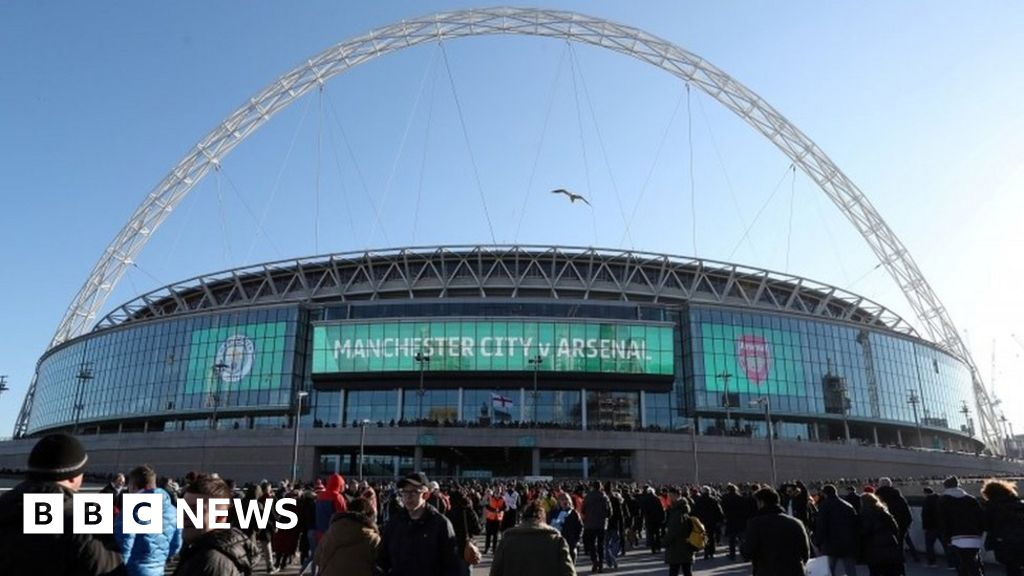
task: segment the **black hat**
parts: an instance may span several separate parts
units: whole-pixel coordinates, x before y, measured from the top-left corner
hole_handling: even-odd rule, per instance
[[[944,480],[943,484],[944,488],[955,488],[959,486],[959,479],[955,476],[949,476]]]
[[[426,476],[421,472],[413,472],[406,475],[398,481],[397,486],[400,489],[409,486],[416,488],[423,488],[427,486],[428,480]]]
[[[67,434],[60,433],[48,435],[39,440],[33,448],[28,459],[28,475],[33,479],[54,481],[71,479],[82,473],[87,462],[88,457],[82,444],[74,437]]]

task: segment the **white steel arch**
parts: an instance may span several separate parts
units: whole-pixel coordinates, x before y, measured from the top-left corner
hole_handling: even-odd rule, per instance
[[[995,413],[971,355],[945,309],[904,246],[859,189],[812,140],[755,93],[704,59],[674,44],[636,28],[571,12],[522,8],[499,7],[448,12],[389,25],[331,47],[275,80],[208,133],[146,197],[100,258],[66,312],[49,346],[53,347],[88,330],[113,289],[154,232],[189,191],[237,145],[288,104],[346,70],[383,55],[420,44],[470,36],[523,35],[557,38],[601,47],[645,61],[697,87],[742,118],[776,146],[816,183],[857,229],[902,290],[931,340],[962,358],[972,371],[982,438],[993,452],[1003,453]],[[25,400],[15,433],[23,432],[34,389],[34,382]]]

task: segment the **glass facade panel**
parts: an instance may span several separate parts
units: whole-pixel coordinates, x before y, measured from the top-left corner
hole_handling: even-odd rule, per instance
[[[895,335],[820,320],[705,307],[692,307],[690,329],[695,402],[698,410],[730,410],[741,415],[761,410],[750,403],[764,396],[770,397],[773,414],[844,417],[911,424],[976,433],[970,372],[960,361],[926,344]],[[808,438],[808,430],[804,424],[788,425],[779,431],[781,436]]]
[[[260,309],[159,321],[102,332],[71,343],[53,352],[40,363],[36,394],[29,423],[29,432],[42,428],[106,419],[173,416],[185,412],[211,412],[215,409],[225,415],[248,408],[287,407],[296,381],[295,348],[298,309],[294,308]]]
[[[521,424],[582,430],[585,411],[588,430],[687,430],[696,411],[701,432],[763,434],[762,406],[750,403],[767,396],[779,421],[779,437],[837,439],[846,416],[860,439],[870,435],[875,422],[978,435],[970,372],[958,359],[924,342],[892,333],[828,320],[703,305],[675,308],[641,305],[551,302],[436,302],[352,303],[309,311],[297,306],[237,311],[154,320],[90,334],[52,351],[40,362],[29,432],[80,423],[80,430],[121,431],[202,429],[210,426],[216,412],[219,429],[290,427],[297,385],[311,392],[303,402],[302,427],[352,426],[365,419],[376,425],[407,424],[423,420],[485,426]],[[315,332],[324,320],[345,320],[350,339],[363,339],[379,357],[360,358],[361,368],[377,374],[350,389],[316,390],[313,381],[315,351],[332,349]],[[435,360],[423,365],[429,387],[420,394],[414,348],[406,342],[432,338]],[[633,342],[644,342],[644,368],[630,367],[611,350]],[[537,372],[563,372],[540,381],[549,388],[533,392],[530,360],[535,349],[544,359]],[[664,380],[615,387],[623,373],[648,373],[648,363]],[[489,382],[470,372],[483,369],[504,373]],[[735,426],[726,427],[724,412],[730,412]],[[540,352],[539,343],[549,343],[549,357]],[[613,348],[603,357],[601,341]],[[568,356],[557,356],[564,340]],[[353,377],[341,370],[329,377]]]

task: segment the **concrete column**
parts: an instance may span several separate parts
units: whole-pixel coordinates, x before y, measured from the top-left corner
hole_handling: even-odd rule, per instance
[[[397,455],[392,458],[393,478],[397,479],[399,477],[400,465],[400,460],[401,456]]]
[[[877,427],[873,425],[872,430],[873,434],[874,446],[877,447],[879,446],[878,434]]]
[[[811,424],[812,432],[812,437],[815,442],[819,442],[820,441],[820,437],[819,426],[815,423]]]
[[[540,476],[540,448],[534,447],[531,452],[531,475],[536,476]]]
[[[587,391],[585,388],[580,390],[581,398],[581,416],[582,430],[588,430],[587,401]]]
[[[519,400],[520,410],[520,422],[526,421],[526,406],[525,399],[526,397],[524,388],[520,388]]]
[[[463,418],[463,409],[464,389],[460,387],[458,390],[457,401],[457,420],[462,422]]]
[[[414,449],[414,460],[413,465],[414,471],[421,471],[422,469],[423,450],[421,446],[416,446]]]
[[[589,480],[589,457],[584,456],[582,459],[582,476],[583,480]]]
[[[640,419],[640,423],[641,429],[645,429],[647,425],[646,400],[645,391],[640,391],[639,401]]]
[[[897,428],[897,445],[901,447],[903,446],[903,442],[901,430]]]

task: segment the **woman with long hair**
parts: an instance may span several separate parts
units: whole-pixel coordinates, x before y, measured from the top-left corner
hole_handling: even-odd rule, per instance
[[[985,482],[981,490],[985,522],[986,538],[985,547],[994,552],[997,561],[1005,566],[1007,576],[1021,576],[1024,571],[1024,506],[1013,483],[993,479]]]
[[[871,493],[863,493],[861,497],[860,530],[863,557],[868,566],[870,576],[904,576],[905,569],[899,529],[894,518],[879,498]]]

